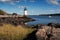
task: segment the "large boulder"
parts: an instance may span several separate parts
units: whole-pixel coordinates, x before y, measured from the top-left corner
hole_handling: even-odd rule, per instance
[[[45,29],[38,29],[38,31],[36,33],[37,40],[44,40],[46,35],[46,33]]]

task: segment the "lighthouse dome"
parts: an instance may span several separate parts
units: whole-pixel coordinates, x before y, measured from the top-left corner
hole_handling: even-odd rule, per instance
[[[25,6],[24,11],[28,9],[26,8]]]

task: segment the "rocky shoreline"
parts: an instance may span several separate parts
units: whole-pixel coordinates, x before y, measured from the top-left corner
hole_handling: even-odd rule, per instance
[[[31,37],[32,40],[36,35],[36,38],[35,40],[60,40],[60,24],[50,23],[49,23],[45,25],[41,24],[30,26],[30,28],[35,28],[37,30],[35,31],[37,32],[33,33],[35,35],[32,39]],[[5,17],[1,18],[0,16],[0,26],[3,26],[3,23],[11,24],[15,26],[20,25],[27,27],[29,27],[29,25],[26,25],[23,23],[27,22],[34,21],[36,20],[26,17]],[[49,37],[48,34],[49,32],[50,32]],[[32,35],[32,36],[33,36],[34,35]],[[29,35],[29,37],[30,37],[30,36]],[[49,39],[47,39],[47,38],[48,38]],[[27,40],[27,39],[26,38],[26,40]],[[29,40],[30,40],[31,39],[29,39]],[[49,31],[48,31],[48,30],[49,30]]]
[[[43,26],[42,26],[38,29],[37,30],[39,31],[36,32],[37,40],[60,40],[60,25],[59,27],[55,24],[50,23],[50,24]],[[41,27],[42,27],[42,28],[41,29]]]
[[[23,23],[33,21],[35,20],[27,17],[0,17],[0,25],[4,23],[11,24],[16,26],[21,24],[25,24]]]
[[[50,23],[46,25],[40,25],[42,24],[32,27],[35,28],[36,28],[36,30],[29,34],[28,35],[24,40],[60,40],[60,26],[57,26],[57,24],[51,23]]]

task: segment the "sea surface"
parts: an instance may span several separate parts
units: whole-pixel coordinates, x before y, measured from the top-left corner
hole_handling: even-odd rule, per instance
[[[29,25],[33,25],[42,24],[54,23],[58,24],[56,23],[60,24],[60,16],[40,16],[34,15],[30,15],[27,17],[34,19],[36,21],[33,21],[25,23],[25,24]]]

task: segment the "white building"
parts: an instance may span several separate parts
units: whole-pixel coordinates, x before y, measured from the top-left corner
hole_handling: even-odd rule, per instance
[[[27,16],[28,15],[27,12],[27,8],[25,6],[24,11],[24,15]]]

